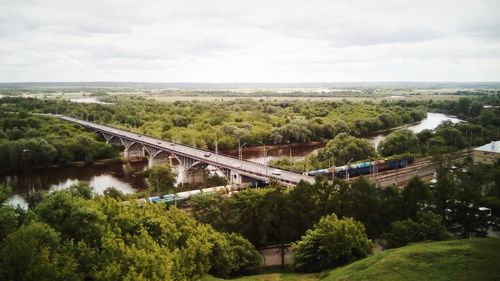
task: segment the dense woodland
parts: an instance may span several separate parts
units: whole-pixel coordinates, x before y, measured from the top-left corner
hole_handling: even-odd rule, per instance
[[[151,204],[147,205],[125,204],[107,196],[93,197],[92,191],[83,184],[69,189],[48,194],[30,206],[30,210],[15,209],[9,206],[0,206],[0,280],[181,280],[195,280],[208,273],[222,277],[252,273],[259,270],[260,258],[253,245],[238,234],[217,232],[211,226],[198,223],[187,213],[176,208],[167,209],[163,204]],[[7,196],[5,187],[0,187],[1,204]]]
[[[416,176],[401,190],[393,186],[384,188],[378,187],[366,177],[360,177],[350,184],[342,180],[331,181],[318,177],[315,184],[302,182],[292,189],[286,189],[275,185],[270,188],[245,190],[230,198],[224,199],[219,194],[195,197],[192,201],[192,213],[198,221],[210,224],[217,230],[240,233],[258,247],[269,245],[283,245],[299,240],[296,249],[306,251],[299,255],[309,257],[295,265],[295,269],[301,271],[317,271],[347,263],[366,255],[366,243],[358,244],[352,241],[346,243],[356,249],[361,248],[364,255],[348,254],[341,259],[333,258],[319,269],[316,256],[330,237],[303,245],[304,241],[314,240],[315,231],[309,231],[320,219],[333,213],[340,218],[352,218],[356,221],[349,223],[347,229],[354,229],[351,235],[364,241],[364,236],[358,231],[364,232],[372,239],[381,239],[381,243],[387,247],[399,247],[411,242],[430,240],[441,240],[453,238],[484,237],[489,226],[498,225],[500,216],[500,163],[493,167],[485,165],[473,165],[470,160],[452,170],[451,163],[444,159],[436,159],[438,175],[436,184],[425,183]],[[492,217],[480,211],[480,207],[489,207],[492,211]],[[362,231],[356,225],[357,220],[363,224]]]
[[[113,105],[91,104],[77,104],[64,101],[12,98],[3,98],[0,102],[3,108],[16,111],[23,110],[50,113],[59,113],[127,129],[137,132],[204,148],[214,149],[216,140],[221,150],[237,147],[238,139],[249,146],[264,144],[273,144],[295,142],[305,143],[316,140],[329,139],[341,132],[345,132],[358,136],[419,121],[425,117],[425,107],[404,106],[395,104],[388,104],[340,102],[274,101],[258,101],[246,99],[227,101],[213,101],[209,102],[189,101],[168,103],[134,97],[113,99]]]
[[[352,262],[371,254],[375,241],[388,248],[399,247],[413,242],[485,236],[488,227],[497,225],[500,214],[500,166],[473,165],[469,159],[453,168],[446,153],[500,139],[500,113],[498,108],[483,108],[484,105],[500,105],[499,94],[473,99],[466,97],[454,102],[411,102],[401,101],[389,103],[291,102],[240,100],[231,101],[163,103],[135,98],[112,100],[113,105],[82,105],[63,101],[4,97],[0,99],[0,167],[4,170],[41,166],[114,157],[118,154],[112,147],[98,140],[98,136],[57,119],[33,114],[37,112],[66,114],[147,134],[212,149],[217,139],[220,149],[236,147],[238,138],[249,145],[296,142],[330,139],[325,148],[302,162],[290,162],[290,169],[304,170],[315,166],[326,167],[335,155],[335,164],[344,164],[350,157],[359,160],[410,153],[417,155],[434,155],[438,181],[434,184],[425,183],[416,176],[401,191],[393,186],[379,188],[367,178],[360,177],[350,184],[339,179],[331,180],[319,177],[314,184],[302,182],[293,188],[286,188],[275,183],[266,188],[244,190],[229,197],[217,194],[194,197],[188,210],[157,204],[136,205],[133,200],[124,205],[122,195],[112,189],[103,196],[95,196],[86,185],[77,185],[65,191],[34,193],[29,199],[29,210],[0,205],[0,280],[195,280],[208,273],[222,277],[234,276],[259,271],[260,258],[255,248],[272,245],[293,245],[297,259],[292,266],[295,271],[318,271]],[[423,118],[427,110],[455,114],[469,122],[457,124],[444,123],[434,131],[425,131],[416,135],[406,130],[394,131],[376,150],[360,137],[368,133],[415,122]],[[158,192],[171,190],[173,177],[168,166],[159,166],[149,172],[149,179]],[[9,197],[9,187],[0,186],[0,204]],[[488,206],[492,211],[491,218],[479,208]]]
[[[351,159],[355,162],[411,154],[420,157],[450,153],[463,149],[479,146],[500,139],[500,95],[492,95],[474,99],[462,97],[457,101],[435,102],[429,101],[427,105],[429,111],[440,112],[457,115],[465,121],[458,123],[444,122],[434,130],[425,130],[416,134],[406,129],[397,130],[391,133],[374,149],[368,141],[346,133],[340,133],[327,142],[326,146],[318,151],[317,155],[310,155],[300,162],[286,157],[274,160],[270,164],[285,169],[302,172],[315,169],[323,169],[335,165],[339,166],[344,165]],[[482,107],[485,105],[493,105],[493,107]]]
[[[90,162],[100,159],[107,159],[119,156],[117,150],[101,141],[98,140],[97,135],[87,132],[81,128],[72,124],[51,117],[47,117],[24,112],[18,112],[6,111],[14,109],[4,105],[0,98],[0,171],[11,170],[28,169],[38,167],[44,167],[52,165],[63,165],[78,161]]]
[[[474,165],[468,161],[454,169],[445,159],[437,159],[438,181],[434,184],[423,183],[417,176],[401,190],[391,186],[382,189],[363,177],[359,177],[350,185],[338,179],[332,182],[318,177],[315,184],[301,183],[293,188],[285,188],[274,183],[269,187],[242,191],[228,198],[220,194],[201,195],[192,199],[190,211],[160,204],[137,205],[131,201],[125,205],[117,194],[109,193],[96,197],[87,185],[77,185],[68,190],[40,194],[38,198],[30,200],[30,209],[24,210],[4,205],[0,208],[0,279],[8,280],[195,280],[208,273],[221,277],[253,273],[259,270],[260,258],[254,247],[292,244],[297,258],[292,266],[294,270],[301,272],[314,272],[346,264],[369,255],[376,240],[386,247],[399,247],[413,242],[486,236],[487,228],[498,223],[500,212],[500,163],[494,166]],[[9,195],[8,188],[1,186],[0,197],[2,203]],[[492,217],[481,211],[480,207],[489,207],[493,212]]]

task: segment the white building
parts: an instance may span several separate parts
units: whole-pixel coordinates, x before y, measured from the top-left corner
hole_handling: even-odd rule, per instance
[[[494,163],[500,159],[500,141],[493,141],[490,143],[474,149],[473,152],[473,159],[474,163],[494,164]]]

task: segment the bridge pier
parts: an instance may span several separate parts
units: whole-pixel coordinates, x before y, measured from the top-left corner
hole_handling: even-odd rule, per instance
[[[242,182],[242,178],[241,176],[237,170],[230,170],[229,177],[230,177],[229,182],[232,184],[241,184]]]
[[[247,161],[243,162],[239,159],[232,157],[220,155],[215,151],[216,157],[210,157],[210,155],[203,157],[199,157],[206,155],[207,151],[202,150],[183,145],[176,145],[170,142],[165,141],[147,136],[143,136],[132,132],[128,132],[123,130],[89,122],[62,115],[52,115],[60,118],[60,119],[79,124],[90,130],[101,133],[105,141],[109,143],[124,146],[123,158],[126,160],[143,159],[148,156],[148,165],[154,165],[154,159],[159,153],[164,152],[173,155],[180,164],[185,170],[189,170],[197,162],[207,165],[212,165],[221,171],[225,176],[229,178],[229,182],[237,184],[242,182],[241,174],[246,174],[245,178],[256,178],[260,180],[271,177],[287,185],[295,184],[303,180],[314,183],[314,179],[303,174],[286,171],[279,175],[268,175],[267,168],[263,165]],[[186,176],[184,171],[180,170],[180,182],[186,180]],[[152,156],[151,160],[149,156]]]

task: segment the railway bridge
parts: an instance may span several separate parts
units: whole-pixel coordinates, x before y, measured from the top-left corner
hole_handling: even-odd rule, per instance
[[[206,168],[209,165],[217,169],[228,178],[229,182],[235,184],[242,183],[242,177],[258,180],[262,180],[268,182],[272,179],[286,185],[294,185],[303,180],[309,182],[314,182],[314,178],[299,173],[283,170],[278,174],[272,174],[273,168],[266,165],[236,158],[231,156],[223,155],[209,151],[167,141],[131,132],[62,115],[53,115],[61,119],[78,124],[88,129],[101,134],[108,143],[115,144],[121,144],[124,148],[124,157],[129,157],[134,151],[138,151],[144,156],[148,158],[148,162],[151,167],[158,158],[166,156],[175,158],[183,168],[179,170],[186,173],[194,169]],[[184,179],[184,174],[180,176]]]

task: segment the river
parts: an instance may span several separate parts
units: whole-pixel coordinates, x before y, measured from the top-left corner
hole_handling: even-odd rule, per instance
[[[79,181],[88,181],[96,193],[101,194],[107,187],[114,187],[125,193],[133,193],[144,189],[148,186],[144,177],[127,175],[125,167],[121,162],[110,162],[104,164],[62,167],[25,171],[0,175],[0,182],[8,182],[13,188],[15,195],[9,200],[12,204],[25,206],[23,198],[29,191],[48,188],[52,190],[62,189],[66,188]],[[268,160],[290,155],[295,159],[301,159],[310,154],[325,146],[326,142],[315,142],[307,144],[273,145],[268,152]],[[428,113],[428,116],[418,124],[406,127],[417,133],[425,129],[434,129],[443,121],[450,121],[454,123],[462,121],[455,117],[437,113]],[[255,162],[265,163],[264,153],[264,149],[261,145],[260,147],[252,147],[243,149],[243,158]],[[389,132],[382,134],[376,135],[369,138],[372,144],[377,145]],[[138,171],[144,169],[147,163],[143,162],[133,163],[133,168]],[[224,151],[224,153],[238,157],[238,150]]]

